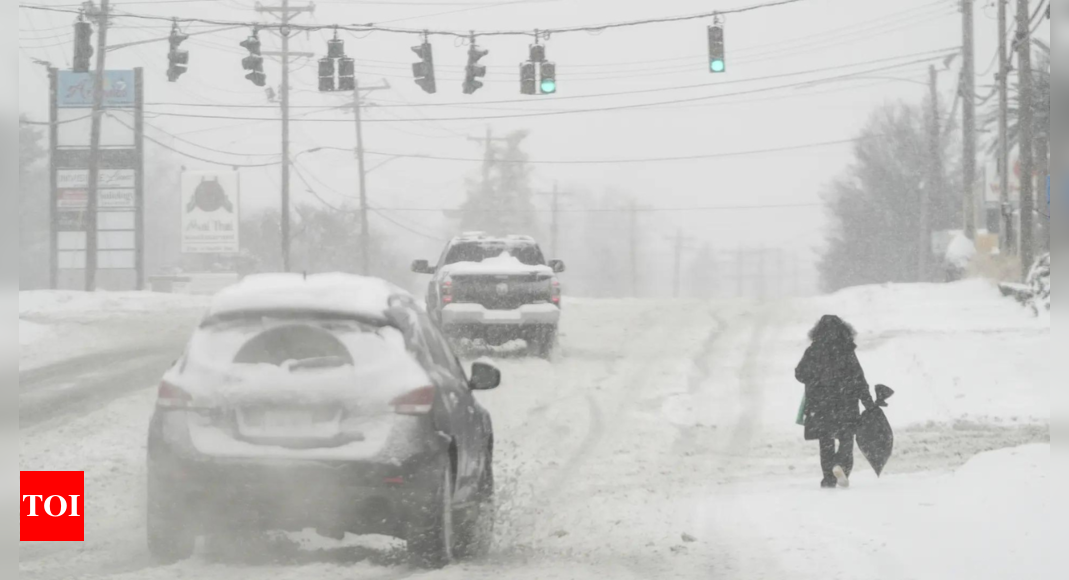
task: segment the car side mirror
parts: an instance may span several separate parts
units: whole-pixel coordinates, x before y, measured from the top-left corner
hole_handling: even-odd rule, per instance
[[[561,260],[550,260],[547,265],[552,269],[554,273],[560,273],[565,272],[566,268],[564,262]]]
[[[411,269],[414,273],[423,274],[434,274],[436,269],[430,266],[427,260],[416,260],[411,264]]]
[[[483,362],[476,362],[472,364],[472,370],[469,385],[472,390],[491,390],[496,388],[500,385],[501,379],[501,372],[494,365]]]

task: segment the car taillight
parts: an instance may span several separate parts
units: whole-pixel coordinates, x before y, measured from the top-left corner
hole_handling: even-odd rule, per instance
[[[417,389],[393,399],[390,404],[394,409],[395,413],[406,415],[424,415],[429,413],[432,409],[435,397],[435,387],[428,386]]]
[[[559,305],[561,301],[561,286],[559,280],[554,277],[551,282],[551,299],[552,303]]]
[[[192,406],[193,397],[188,392],[170,383],[164,381],[158,386],[157,401],[157,406],[171,408],[188,408]]]
[[[453,299],[452,292],[452,281],[448,279],[442,282],[440,288],[441,300],[443,304],[447,304],[452,303]]]

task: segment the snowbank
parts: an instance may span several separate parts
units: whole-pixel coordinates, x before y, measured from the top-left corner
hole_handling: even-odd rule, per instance
[[[73,291],[25,291],[19,293],[19,318],[46,319],[69,317],[104,317],[116,314],[147,313],[162,312],[179,309],[204,308],[208,301],[203,297],[185,295],[142,292],[98,292],[92,293]]]
[[[208,305],[206,297],[142,292],[126,292],[27,291],[19,293],[19,371],[96,352],[103,352],[167,342],[183,342]]]
[[[858,580],[1051,578],[1053,568],[1054,520],[1049,517],[1052,487],[1049,478],[1050,444],[1007,449],[979,455],[952,474],[895,476],[879,480],[869,474],[859,475],[850,490],[819,490],[811,480],[780,481],[720,490],[693,509],[694,527],[711,537],[713,528],[736,530],[731,549],[738,578],[781,577],[776,571],[790,571],[789,577],[799,579],[849,578]]]

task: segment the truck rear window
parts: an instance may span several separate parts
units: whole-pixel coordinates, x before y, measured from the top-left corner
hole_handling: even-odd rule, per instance
[[[471,243],[461,243],[452,247],[447,254],[445,261],[446,265],[462,262],[481,262],[486,259],[498,257],[503,253],[507,253],[526,265],[534,266],[545,265],[545,260],[538,246],[533,244],[516,244],[473,242]]]

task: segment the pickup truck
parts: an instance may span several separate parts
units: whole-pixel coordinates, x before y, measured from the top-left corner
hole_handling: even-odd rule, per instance
[[[412,270],[417,273],[433,275],[426,294],[427,309],[431,318],[448,338],[455,341],[463,339],[481,340],[490,345],[501,345],[516,339],[524,339],[530,354],[548,359],[557,343],[558,325],[561,314],[561,287],[557,275],[566,269],[561,260],[546,260],[534,238],[526,236],[495,237],[480,233],[468,233],[455,238],[448,243],[435,266],[424,260],[413,261]]]

